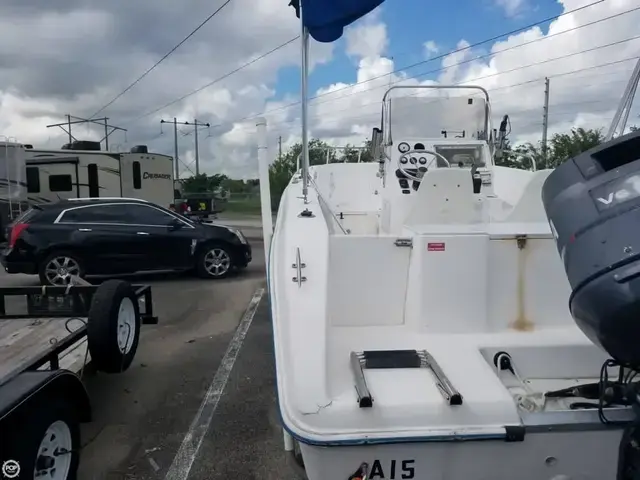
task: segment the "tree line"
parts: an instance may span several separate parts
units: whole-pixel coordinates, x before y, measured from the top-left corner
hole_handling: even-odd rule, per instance
[[[181,187],[180,189],[182,194],[190,195],[197,194],[205,194],[214,195],[220,197],[227,197],[232,194],[250,194],[254,193],[259,185],[258,179],[251,179],[247,180],[237,179],[230,179],[227,175],[221,174],[208,175],[206,174],[199,174],[180,180]]]
[[[602,129],[585,129],[580,127],[572,129],[569,133],[559,133],[552,136],[548,141],[545,149],[540,141],[536,144],[526,143],[512,147],[507,143],[503,156],[496,160],[496,165],[525,169],[531,169],[533,162],[536,166],[536,170],[548,168],[555,168],[567,159],[574,157],[604,142],[604,134]]]
[[[577,127],[566,133],[558,133],[551,136],[545,148],[540,143],[528,143],[512,146],[507,142],[502,156],[495,161],[497,165],[531,170],[532,162],[536,163],[536,169],[554,168],[566,160],[602,143],[604,139],[603,129],[586,129]],[[258,194],[259,183],[258,179],[244,180],[235,180],[221,174],[209,175],[201,174],[182,180],[182,191],[187,194],[210,193],[218,195],[241,194]],[[340,150],[332,149],[330,145],[320,139],[312,139],[309,143],[309,165],[318,165],[326,163],[344,162],[349,163],[373,161],[369,139],[360,147],[349,145]],[[270,187],[272,200],[272,209],[277,210],[281,196],[297,169],[298,158],[302,150],[302,144],[296,143],[274,161],[269,168]],[[638,130],[638,126],[631,126],[630,131]]]

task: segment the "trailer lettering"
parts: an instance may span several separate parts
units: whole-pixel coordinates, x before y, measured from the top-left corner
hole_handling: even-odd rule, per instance
[[[163,174],[155,173],[144,172],[143,175],[143,179],[171,179],[171,175],[167,174]]]
[[[391,460],[388,470],[383,469],[382,462],[376,458],[372,464],[369,479],[374,480],[374,479],[397,480],[409,480],[415,478],[415,460],[403,460],[401,461]]]

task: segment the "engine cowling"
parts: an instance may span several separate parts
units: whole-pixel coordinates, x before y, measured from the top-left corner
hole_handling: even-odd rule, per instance
[[[542,188],[542,200],[572,291],[569,303],[571,313],[577,324],[590,340],[604,348],[614,359],[624,363],[640,366],[640,132],[633,132],[596,147],[564,162],[549,175]]]

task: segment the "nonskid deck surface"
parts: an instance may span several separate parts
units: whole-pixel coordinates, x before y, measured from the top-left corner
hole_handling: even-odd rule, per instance
[[[328,341],[326,378],[302,383],[313,386],[303,390],[301,384],[287,383],[284,403],[293,426],[317,439],[367,437],[435,437],[457,435],[500,435],[506,426],[521,425],[523,414],[568,411],[572,402],[587,399],[545,398],[545,392],[598,381],[599,369],[606,358],[576,327],[550,328],[535,332],[507,332],[488,334],[408,334],[400,329],[372,327],[365,333],[360,328],[333,328]],[[381,350],[408,350],[427,351],[436,363],[436,369],[429,368],[424,359],[422,365],[381,365],[380,355],[371,359],[379,364],[361,369],[372,401],[362,401],[362,392],[358,390],[357,357],[365,367],[362,352]],[[493,361],[500,352],[506,352],[512,361],[514,372],[498,369]],[[395,362],[406,362],[411,355],[405,352]],[[452,395],[459,395],[461,401],[452,400]]]

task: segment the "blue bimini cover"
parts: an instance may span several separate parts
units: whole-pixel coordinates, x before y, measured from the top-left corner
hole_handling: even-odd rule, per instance
[[[309,32],[310,36],[319,42],[329,43],[338,40],[342,35],[345,27],[367,14],[384,2],[384,0],[290,0],[289,5],[295,8],[298,18],[300,14],[300,4],[302,8],[303,21]]]

